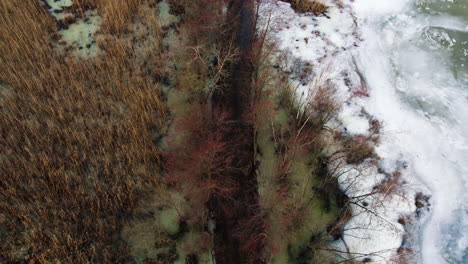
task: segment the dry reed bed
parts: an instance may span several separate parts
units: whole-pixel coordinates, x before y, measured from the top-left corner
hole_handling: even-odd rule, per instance
[[[0,235],[3,241],[0,245],[0,262],[5,263],[27,260],[31,263],[119,263],[128,259],[129,253],[125,244],[121,242],[120,231],[125,220],[131,218],[139,196],[146,194],[157,186],[160,179],[159,172],[160,154],[156,140],[158,132],[165,122],[166,111],[159,86],[155,84],[153,76],[159,76],[156,67],[147,68],[144,62],[152,59],[137,57],[131,49],[132,44],[128,38],[104,37],[99,44],[106,52],[95,59],[77,61],[74,57],[57,54],[52,36],[57,32],[54,21],[38,1],[8,1],[0,1],[0,80],[10,92],[0,94],[0,194]],[[104,26],[109,32],[120,31],[129,23],[138,1],[113,1],[113,7],[98,5],[106,20]],[[156,45],[154,54],[160,54]]]

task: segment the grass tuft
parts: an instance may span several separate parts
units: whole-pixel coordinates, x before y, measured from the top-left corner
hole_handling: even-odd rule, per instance
[[[315,15],[319,15],[325,13],[328,9],[328,7],[324,4],[319,1],[303,0],[288,0],[290,1],[287,1],[291,3],[291,7],[298,12],[303,13],[312,13]]]

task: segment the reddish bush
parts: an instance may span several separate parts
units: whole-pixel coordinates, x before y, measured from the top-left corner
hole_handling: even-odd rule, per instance
[[[184,6],[186,11],[184,17],[185,21],[190,21],[190,31],[189,33],[191,40],[196,42],[203,39],[212,41],[213,40],[219,39],[220,36],[224,36],[225,17],[222,12],[223,7],[227,5],[223,1],[211,0],[196,0],[198,1],[184,0]]]
[[[236,181],[229,177],[225,177],[231,168],[233,152],[227,147],[227,143],[223,137],[227,126],[227,114],[221,110],[215,109],[213,119],[206,118],[207,113],[205,105],[200,105],[199,107],[174,121],[175,131],[174,136],[185,135],[181,138],[173,139],[171,149],[164,154],[166,162],[166,168],[168,172],[166,177],[167,183],[173,186],[183,194],[193,209],[193,214],[187,222],[195,225],[204,226],[206,222],[207,202],[214,196],[230,199],[237,188]]]
[[[248,254],[254,256],[258,259],[258,257],[264,261],[267,257],[264,249],[267,241],[268,236],[265,232],[265,218],[263,210],[259,204],[252,204],[248,206],[247,210],[250,216],[241,222],[236,233],[242,243],[242,250]]]

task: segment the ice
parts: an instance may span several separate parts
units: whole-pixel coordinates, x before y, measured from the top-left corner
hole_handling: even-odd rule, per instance
[[[389,7],[391,12],[368,9],[370,5],[386,6],[390,1],[361,0],[355,4],[358,17],[372,22],[362,22],[365,40],[363,44],[367,48],[358,51],[358,60],[371,87],[371,102],[366,109],[379,119],[385,121],[385,131],[399,131],[387,142],[392,142],[395,148],[380,149],[379,156],[386,157],[394,156],[397,151],[407,160],[414,170],[413,180],[422,183],[429,188],[432,195],[432,213],[423,229],[421,263],[460,263],[466,248],[466,236],[454,236],[445,230],[454,228],[463,233],[468,233],[466,217],[466,194],[468,169],[467,132],[468,101],[465,99],[468,95],[461,82],[456,80],[448,68],[450,60],[445,54],[424,49],[424,45],[434,45],[434,38],[429,39],[429,43],[416,44],[417,33],[430,26],[434,27],[433,19],[424,19],[424,15],[406,15],[410,7],[410,1],[398,1],[394,7]],[[448,39],[448,34],[440,34],[435,41],[440,42],[449,49],[455,41]],[[438,18],[439,25],[450,26],[450,18]],[[447,250],[451,252],[451,261],[444,255]],[[457,28],[458,22],[455,18],[452,27]]]

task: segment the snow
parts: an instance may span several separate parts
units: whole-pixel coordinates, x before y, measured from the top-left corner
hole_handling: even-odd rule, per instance
[[[353,105],[357,107],[353,107],[349,106],[344,107],[340,114],[338,118],[346,129],[347,132],[352,135],[364,135],[368,133],[369,127],[369,121],[368,119],[364,117],[359,115],[360,111],[357,106],[359,105]]]
[[[72,54],[77,57],[84,58],[97,55],[99,50],[95,40],[95,34],[99,29],[101,20],[96,10],[86,10],[83,17],[75,22],[70,24],[67,28],[62,29],[57,33],[61,36],[66,48],[71,48]],[[47,5],[50,7],[48,11],[57,20],[62,20],[66,18],[73,18],[75,15],[64,10],[64,7],[68,7],[72,6],[73,2],[72,0],[46,0]]]
[[[387,77],[392,75],[392,65],[383,63],[382,57],[373,54],[367,58],[373,60],[363,64],[361,54],[371,47],[379,48],[378,44],[360,39],[376,32],[362,32],[362,26],[368,23],[367,15],[384,16],[402,10],[407,4],[406,0],[396,1],[370,1],[362,2],[358,5],[344,4],[343,9],[328,1],[330,8],[326,16],[315,17],[307,14],[296,14],[286,2],[266,2],[271,9],[273,21],[277,21],[273,27],[273,36],[278,41],[280,50],[287,52],[294,58],[307,62],[312,66],[312,80],[305,85],[300,85],[297,94],[298,98],[305,99],[309,90],[317,82],[330,81],[337,90],[336,96],[343,106],[335,126],[341,126],[349,135],[369,135],[369,114],[384,122],[381,138],[382,143],[376,147],[376,152],[381,158],[379,162],[366,161],[360,165],[346,165],[341,170],[342,175],[338,179],[341,187],[352,199],[351,209],[353,216],[346,225],[343,239],[345,243],[339,242],[333,245],[341,250],[357,253],[353,256],[361,260],[368,258],[379,263],[396,261],[398,255],[397,250],[402,244],[405,233],[404,227],[398,222],[401,217],[414,213],[416,209],[414,198],[417,191],[426,190],[413,175],[420,172],[420,164],[406,163],[407,159],[411,162],[415,154],[410,150],[415,146],[410,141],[401,142],[402,135],[424,134],[425,125],[418,129],[419,122],[426,123],[413,111],[407,110],[404,105],[395,102],[398,93],[394,88],[398,78],[390,81]],[[388,174],[400,172],[403,180],[397,190],[391,193],[375,192],[375,187],[382,183]],[[356,96],[355,91],[360,89],[363,81],[369,83],[369,97],[363,94]],[[395,35],[381,36],[392,45],[399,45],[393,41]],[[405,26],[405,17],[398,21],[388,28]],[[391,32],[395,34],[404,33],[410,35],[419,29],[415,28],[405,32]],[[358,72],[364,75],[365,80],[361,80]],[[358,196],[375,193],[364,198]],[[414,57],[408,56],[406,60],[414,60]],[[380,72],[368,72],[372,70],[380,70]],[[419,135],[419,140],[427,140]],[[263,12],[270,10],[265,7]],[[380,110],[386,114],[381,115]]]
[[[47,4],[50,6],[53,11],[60,10],[62,10],[63,7],[70,7],[72,4],[72,0],[46,0]]]
[[[466,206],[464,202],[467,198],[466,194],[468,169],[468,127],[467,123],[468,109],[468,93],[465,79],[455,80],[449,68],[450,60],[445,53],[425,47],[433,43],[433,39],[427,44],[420,38],[427,26],[444,25],[453,28],[460,27],[458,20],[447,17],[431,18],[411,13],[409,5],[411,1],[400,1],[384,12],[372,9],[372,4],[381,7],[389,3],[388,1],[362,0],[357,2],[355,8],[358,17],[365,18],[373,23],[363,23],[363,34],[368,39],[363,43],[366,48],[357,51],[359,64],[363,69],[368,82],[371,87],[371,101],[366,107],[367,111],[386,123],[384,134],[394,135],[386,141],[390,144],[379,149],[379,155],[385,159],[390,159],[396,156],[404,156],[409,162],[415,174],[406,178],[422,183],[429,188],[432,195],[432,213],[424,227],[421,257],[422,263],[445,263],[462,262],[467,249],[467,238],[464,234],[468,233]],[[447,36],[443,34],[438,36],[442,42]],[[414,188],[425,188],[414,183]]]
[[[73,54],[79,57],[84,57],[96,55],[98,53],[99,49],[94,38],[94,36],[98,30],[100,25],[100,18],[95,10],[89,10],[84,13],[84,19],[81,19],[76,22],[72,24],[66,29],[60,30],[59,33],[67,45],[69,47],[73,48]]]
[[[72,6],[72,0],[46,0],[47,5],[51,7],[49,11],[57,20],[61,20],[66,18],[68,17],[72,17],[74,16],[70,13],[64,12],[63,9],[64,7],[68,7]]]

